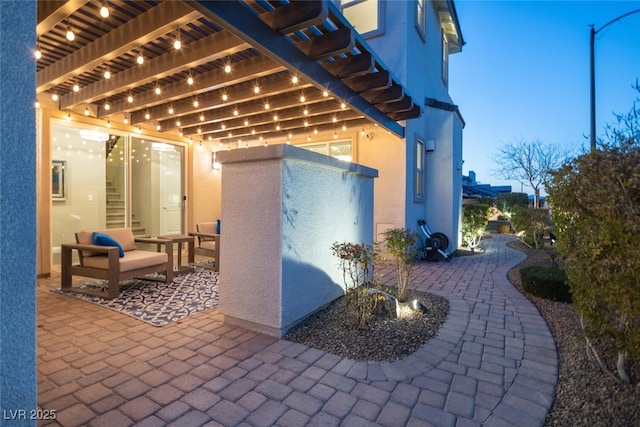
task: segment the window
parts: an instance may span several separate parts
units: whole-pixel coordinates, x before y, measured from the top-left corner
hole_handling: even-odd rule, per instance
[[[340,160],[350,162],[352,161],[351,140],[341,140],[339,141],[297,145],[298,147],[322,154],[331,156]]]
[[[424,152],[425,154],[424,141],[420,138],[416,138],[415,153],[415,161],[414,184],[414,202],[424,202],[425,193],[424,188],[425,184],[424,183]]]
[[[341,0],[341,9],[343,14],[360,34],[367,38],[383,34],[384,32],[383,18],[384,14],[384,2],[379,0]]]
[[[416,0],[416,21],[415,25],[418,32],[424,43],[425,39],[426,29],[426,25],[425,4],[426,0]]]
[[[448,85],[448,42],[447,37],[444,31],[441,31],[442,37],[442,80],[446,88]]]

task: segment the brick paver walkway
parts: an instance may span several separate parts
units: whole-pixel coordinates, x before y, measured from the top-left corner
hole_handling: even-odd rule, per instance
[[[486,253],[439,263],[420,263],[412,283],[415,288],[443,295],[450,300],[450,314],[436,337],[406,359],[390,363],[359,363],[291,342],[270,338],[223,324],[217,309],[159,329],[118,313],[48,291],[59,284],[59,277],[38,281],[38,403],[42,408],[56,410],[57,420],[52,425],[81,426],[201,426],[331,426],[416,425],[452,426],[542,426],[554,399],[558,370],[557,351],[551,334],[536,308],[508,283],[506,272],[523,259],[523,254],[505,247],[507,237],[497,235],[482,242]],[[378,269],[382,282],[395,283],[395,273],[391,268]]]

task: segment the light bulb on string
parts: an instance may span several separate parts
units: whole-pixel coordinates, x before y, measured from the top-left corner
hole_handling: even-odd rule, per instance
[[[66,38],[67,40],[71,42],[75,40],[75,34],[71,28],[70,19],[67,19]]]
[[[139,51],[137,56],[136,59],[137,64],[142,65],[144,62],[144,58],[142,52],[143,51]]]
[[[75,82],[73,86],[73,91],[77,93],[78,91],[79,93],[80,88],[77,82]]]
[[[109,17],[110,13],[106,3],[103,3],[100,9],[100,16],[105,19]]]

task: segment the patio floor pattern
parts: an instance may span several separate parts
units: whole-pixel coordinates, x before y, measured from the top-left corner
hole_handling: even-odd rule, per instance
[[[38,367],[38,403],[41,408],[56,411],[57,419],[39,425],[84,426],[321,426],[542,426],[554,399],[558,373],[557,351],[552,335],[536,307],[507,281],[506,272],[524,259],[524,255],[505,246],[510,237],[497,235],[480,243],[486,253],[437,263],[418,263],[411,287],[445,296],[450,302],[450,314],[437,335],[413,354],[396,362],[370,363],[356,362],[296,343],[280,340],[224,324],[217,309],[159,328],[101,307],[49,291],[59,285],[59,276],[38,280]],[[395,270],[388,265],[375,270],[380,283],[395,284]]]

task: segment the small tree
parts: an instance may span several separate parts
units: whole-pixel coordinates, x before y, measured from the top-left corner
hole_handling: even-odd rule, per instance
[[[568,160],[569,152],[556,145],[544,144],[540,140],[529,141],[521,140],[503,144],[494,157],[494,161],[501,166],[493,172],[496,176],[504,179],[517,181],[523,184],[529,184],[535,191],[534,208],[539,208],[540,190],[549,179],[551,171],[557,168]]]
[[[488,224],[488,220],[491,210],[491,205],[480,203],[475,204],[465,205],[462,210],[462,235],[463,239],[469,248],[474,252],[486,230]]]
[[[357,328],[362,329],[366,328],[367,322],[372,310],[372,298],[368,296],[363,288],[371,282],[373,270],[377,255],[373,247],[363,242],[358,243],[344,242],[342,243],[334,242],[331,247],[333,255],[337,257],[343,274],[343,279],[345,286],[346,303],[350,310],[352,317]]]
[[[632,112],[625,116],[618,116],[619,128],[609,127],[608,132],[608,141],[601,144],[600,150],[580,156],[554,173],[548,191],[553,208],[552,216],[558,238],[558,249],[567,259],[569,283],[575,305],[581,316],[588,348],[600,362],[596,351],[590,340],[594,336],[613,340],[618,355],[617,370],[619,381],[630,382],[626,367],[628,359],[640,357],[640,139],[639,112],[635,105]]]
[[[398,289],[397,298],[400,302],[406,300],[412,271],[414,267],[418,250],[416,244],[419,237],[417,233],[405,228],[396,228],[387,230],[383,234],[385,241],[387,250],[394,259],[396,264],[398,283]]]

